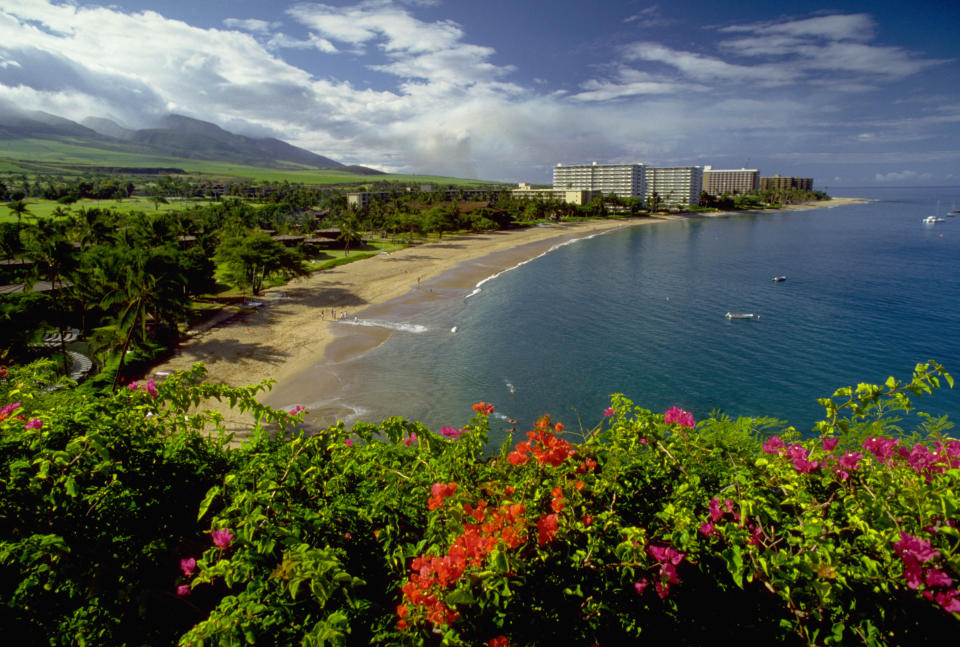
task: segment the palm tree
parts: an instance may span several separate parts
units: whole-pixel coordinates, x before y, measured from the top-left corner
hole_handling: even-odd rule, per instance
[[[39,279],[41,271],[51,286],[51,297],[53,301],[57,328],[59,333],[64,372],[68,371],[64,334],[65,330],[64,317],[64,280],[76,265],[76,251],[66,235],[66,223],[49,218],[38,221],[36,229],[30,232],[27,238],[25,248],[27,257],[34,261],[34,274],[32,281]]]
[[[113,381],[113,391],[117,389],[130,346],[135,341],[145,342],[147,338],[147,321],[152,317],[155,322],[175,324],[185,317],[188,305],[183,295],[184,278],[170,250],[160,248],[147,251],[140,249],[122,259],[119,254],[115,260],[120,262],[119,272],[115,274],[109,284],[109,290],[100,303],[105,309],[115,311],[113,321],[122,338],[118,368]]]
[[[17,227],[18,237],[22,226],[22,215],[32,215],[28,208],[28,203],[22,199],[9,202],[6,206],[9,210],[17,216]]]

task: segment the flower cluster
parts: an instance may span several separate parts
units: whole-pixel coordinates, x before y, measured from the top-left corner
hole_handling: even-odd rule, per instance
[[[158,392],[154,381],[151,377],[144,385],[140,386],[136,380],[129,383],[127,388],[132,391],[142,390],[148,393],[154,399],[158,397]]]
[[[215,530],[211,532],[211,538],[215,546],[223,549],[228,547],[233,539],[234,536],[229,529],[223,529],[219,530]]]
[[[900,446],[900,439],[894,439],[872,436],[863,441],[862,448],[873,455],[879,463],[891,466],[902,460],[918,473],[924,475],[929,483],[934,474],[943,472],[948,469],[960,467],[960,441],[948,440],[944,443],[940,441],[935,441],[935,449],[931,449],[921,443],[917,443],[911,448]],[[785,456],[791,461],[798,472],[808,473],[820,466],[820,462],[811,458],[814,450],[806,450],[801,443],[786,445],[779,436],[772,436],[762,445],[765,453]],[[832,465],[835,473],[840,480],[847,480],[852,472],[860,469],[864,456],[861,452],[848,451],[840,456],[827,456],[823,463],[824,467]],[[828,437],[821,440],[823,450],[828,453],[833,452],[840,440],[834,437]]]
[[[399,629],[405,629],[422,618],[436,627],[448,626],[458,619],[459,614],[442,600],[443,592],[457,584],[468,567],[480,567],[494,550],[501,546],[511,549],[517,548],[526,542],[526,507],[521,504],[505,504],[491,511],[488,502],[481,500],[474,506],[466,502],[461,508],[467,520],[462,526],[462,533],[454,541],[446,554],[439,556],[425,555],[415,558],[411,564],[411,575],[402,588],[404,601],[396,607]]]
[[[650,545],[646,548],[650,556],[660,565],[659,576],[653,583],[658,596],[662,599],[668,597],[671,584],[677,584],[681,582],[677,573],[677,568],[686,555],[669,546]],[[633,584],[637,594],[642,594],[650,582],[646,578],[642,578]]]
[[[296,405],[292,410],[288,412],[288,415],[292,417],[302,413],[304,414],[309,413],[309,410],[305,407],[301,405]]]
[[[801,473],[809,473],[819,466],[819,462],[815,460],[810,460],[813,452],[804,448],[802,444],[796,443],[787,446],[778,435],[770,437],[764,444],[762,448],[765,453],[772,454],[784,455],[792,462],[795,469]]]
[[[428,500],[427,504],[428,510],[434,510],[442,505],[445,499],[456,493],[457,489],[457,483],[451,482],[447,484],[438,483],[433,484],[431,491],[431,496]]]
[[[494,405],[489,403],[481,402],[473,404],[472,409],[482,415],[488,416],[494,412]]]
[[[692,414],[677,407],[673,406],[664,413],[664,423],[669,425],[672,424],[678,424],[682,427],[689,428],[695,428],[695,422]]]
[[[556,467],[560,465],[568,458],[573,456],[577,453],[568,442],[549,431],[551,427],[559,434],[563,429],[563,423],[552,424],[549,416],[545,415],[534,424],[534,430],[527,432],[528,441],[518,443],[514,450],[508,456],[508,461],[515,466],[526,464],[531,453],[541,467],[546,464]]]
[[[455,429],[451,427],[443,427],[440,431],[441,435],[455,442],[463,433],[467,433],[465,429]]]
[[[954,585],[953,579],[944,571],[936,567],[924,565],[940,556],[939,552],[932,548],[930,542],[901,531],[901,540],[893,544],[894,549],[904,565],[904,577],[910,590],[915,590],[924,587],[921,593],[925,598],[938,604],[947,611],[953,613],[960,613],[960,592]]]
[[[16,402],[0,407],[0,422],[10,417],[13,412],[20,408],[21,404],[20,402]]]

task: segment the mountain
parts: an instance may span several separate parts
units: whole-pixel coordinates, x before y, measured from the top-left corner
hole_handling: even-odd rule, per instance
[[[25,138],[54,139],[60,137],[71,137],[88,138],[96,140],[104,138],[94,130],[71,121],[42,111],[21,111],[0,105],[0,140]]]
[[[112,120],[100,117],[88,117],[80,124],[45,112],[20,110],[8,103],[0,102],[0,153],[5,140],[31,139],[59,141],[73,146],[77,145],[114,152],[125,152],[162,157],[165,165],[169,165],[169,158],[213,161],[269,168],[292,169],[307,167],[319,169],[340,170],[358,174],[375,175],[382,172],[360,166],[349,166],[274,138],[254,138],[229,132],[212,123],[174,114],[167,115],[153,128],[134,130],[126,128]]]
[[[111,119],[94,117],[87,117],[81,121],[82,125],[106,136],[124,140],[130,140],[136,131],[125,128]]]

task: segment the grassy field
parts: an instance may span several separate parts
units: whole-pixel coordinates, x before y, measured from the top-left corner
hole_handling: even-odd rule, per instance
[[[80,200],[70,205],[64,205],[55,201],[31,198],[26,200],[28,207],[29,215],[25,215],[25,221],[29,223],[31,215],[35,217],[50,217],[58,207],[68,212],[77,212],[83,209],[97,208],[106,209],[114,209],[123,213],[134,211],[154,212],[158,211],[163,212],[181,210],[190,205],[197,205],[212,204],[211,200],[183,200],[169,199],[168,204],[159,204],[158,210],[150,198],[139,196],[120,200],[100,200],[86,199]],[[9,209],[5,208],[6,203],[0,203],[0,222],[16,222],[16,217]]]
[[[0,140],[0,173],[13,173],[34,176],[40,174],[75,176],[98,172],[97,167],[155,168],[177,168],[196,178],[214,181],[249,180],[257,182],[287,182],[319,186],[342,185],[356,185],[358,190],[380,181],[385,181],[409,184],[428,184],[466,186],[489,184],[483,181],[428,175],[361,175],[342,171],[317,169],[293,164],[284,169],[266,168],[229,163],[132,153],[91,147],[78,140],[55,141],[39,139]]]

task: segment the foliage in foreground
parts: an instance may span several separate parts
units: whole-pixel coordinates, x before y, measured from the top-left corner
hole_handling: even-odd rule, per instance
[[[0,517],[0,625],[35,644],[292,644],[612,645],[667,638],[674,644],[702,644],[726,635],[763,644],[923,644],[960,630],[958,502],[960,498],[960,442],[946,435],[952,423],[913,412],[911,398],[953,381],[938,364],[919,364],[911,381],[842,389],[822,401],[828,414],[809,439],[773,419],[694,419],[675,407],[663,414],[643,410],[617,394],[599,427],[575,436],[546,416],[523,438],[509,440],[494,457],[484,454],[490,404],[479,403],[469,426],[431,432],[418,423],[391,418],[378,425],[335,426],[307,438],[295,430],[303,412],[277,412],[257,404],[253,396],[266,385],[238,389],[202,384],[202,367],[156,384],[131,385],[112,397],[89,398],[65,389],[49,391],[43,365],[14,370],[0,378],[0,438],[3,472]],[[205,435],[220,416],[196,409],[206,398],[221,398],[256,413],[261,422],[251,439],[232,449],[225,434]],[[909,435],[899,430],[906,412],[919,423]]]

